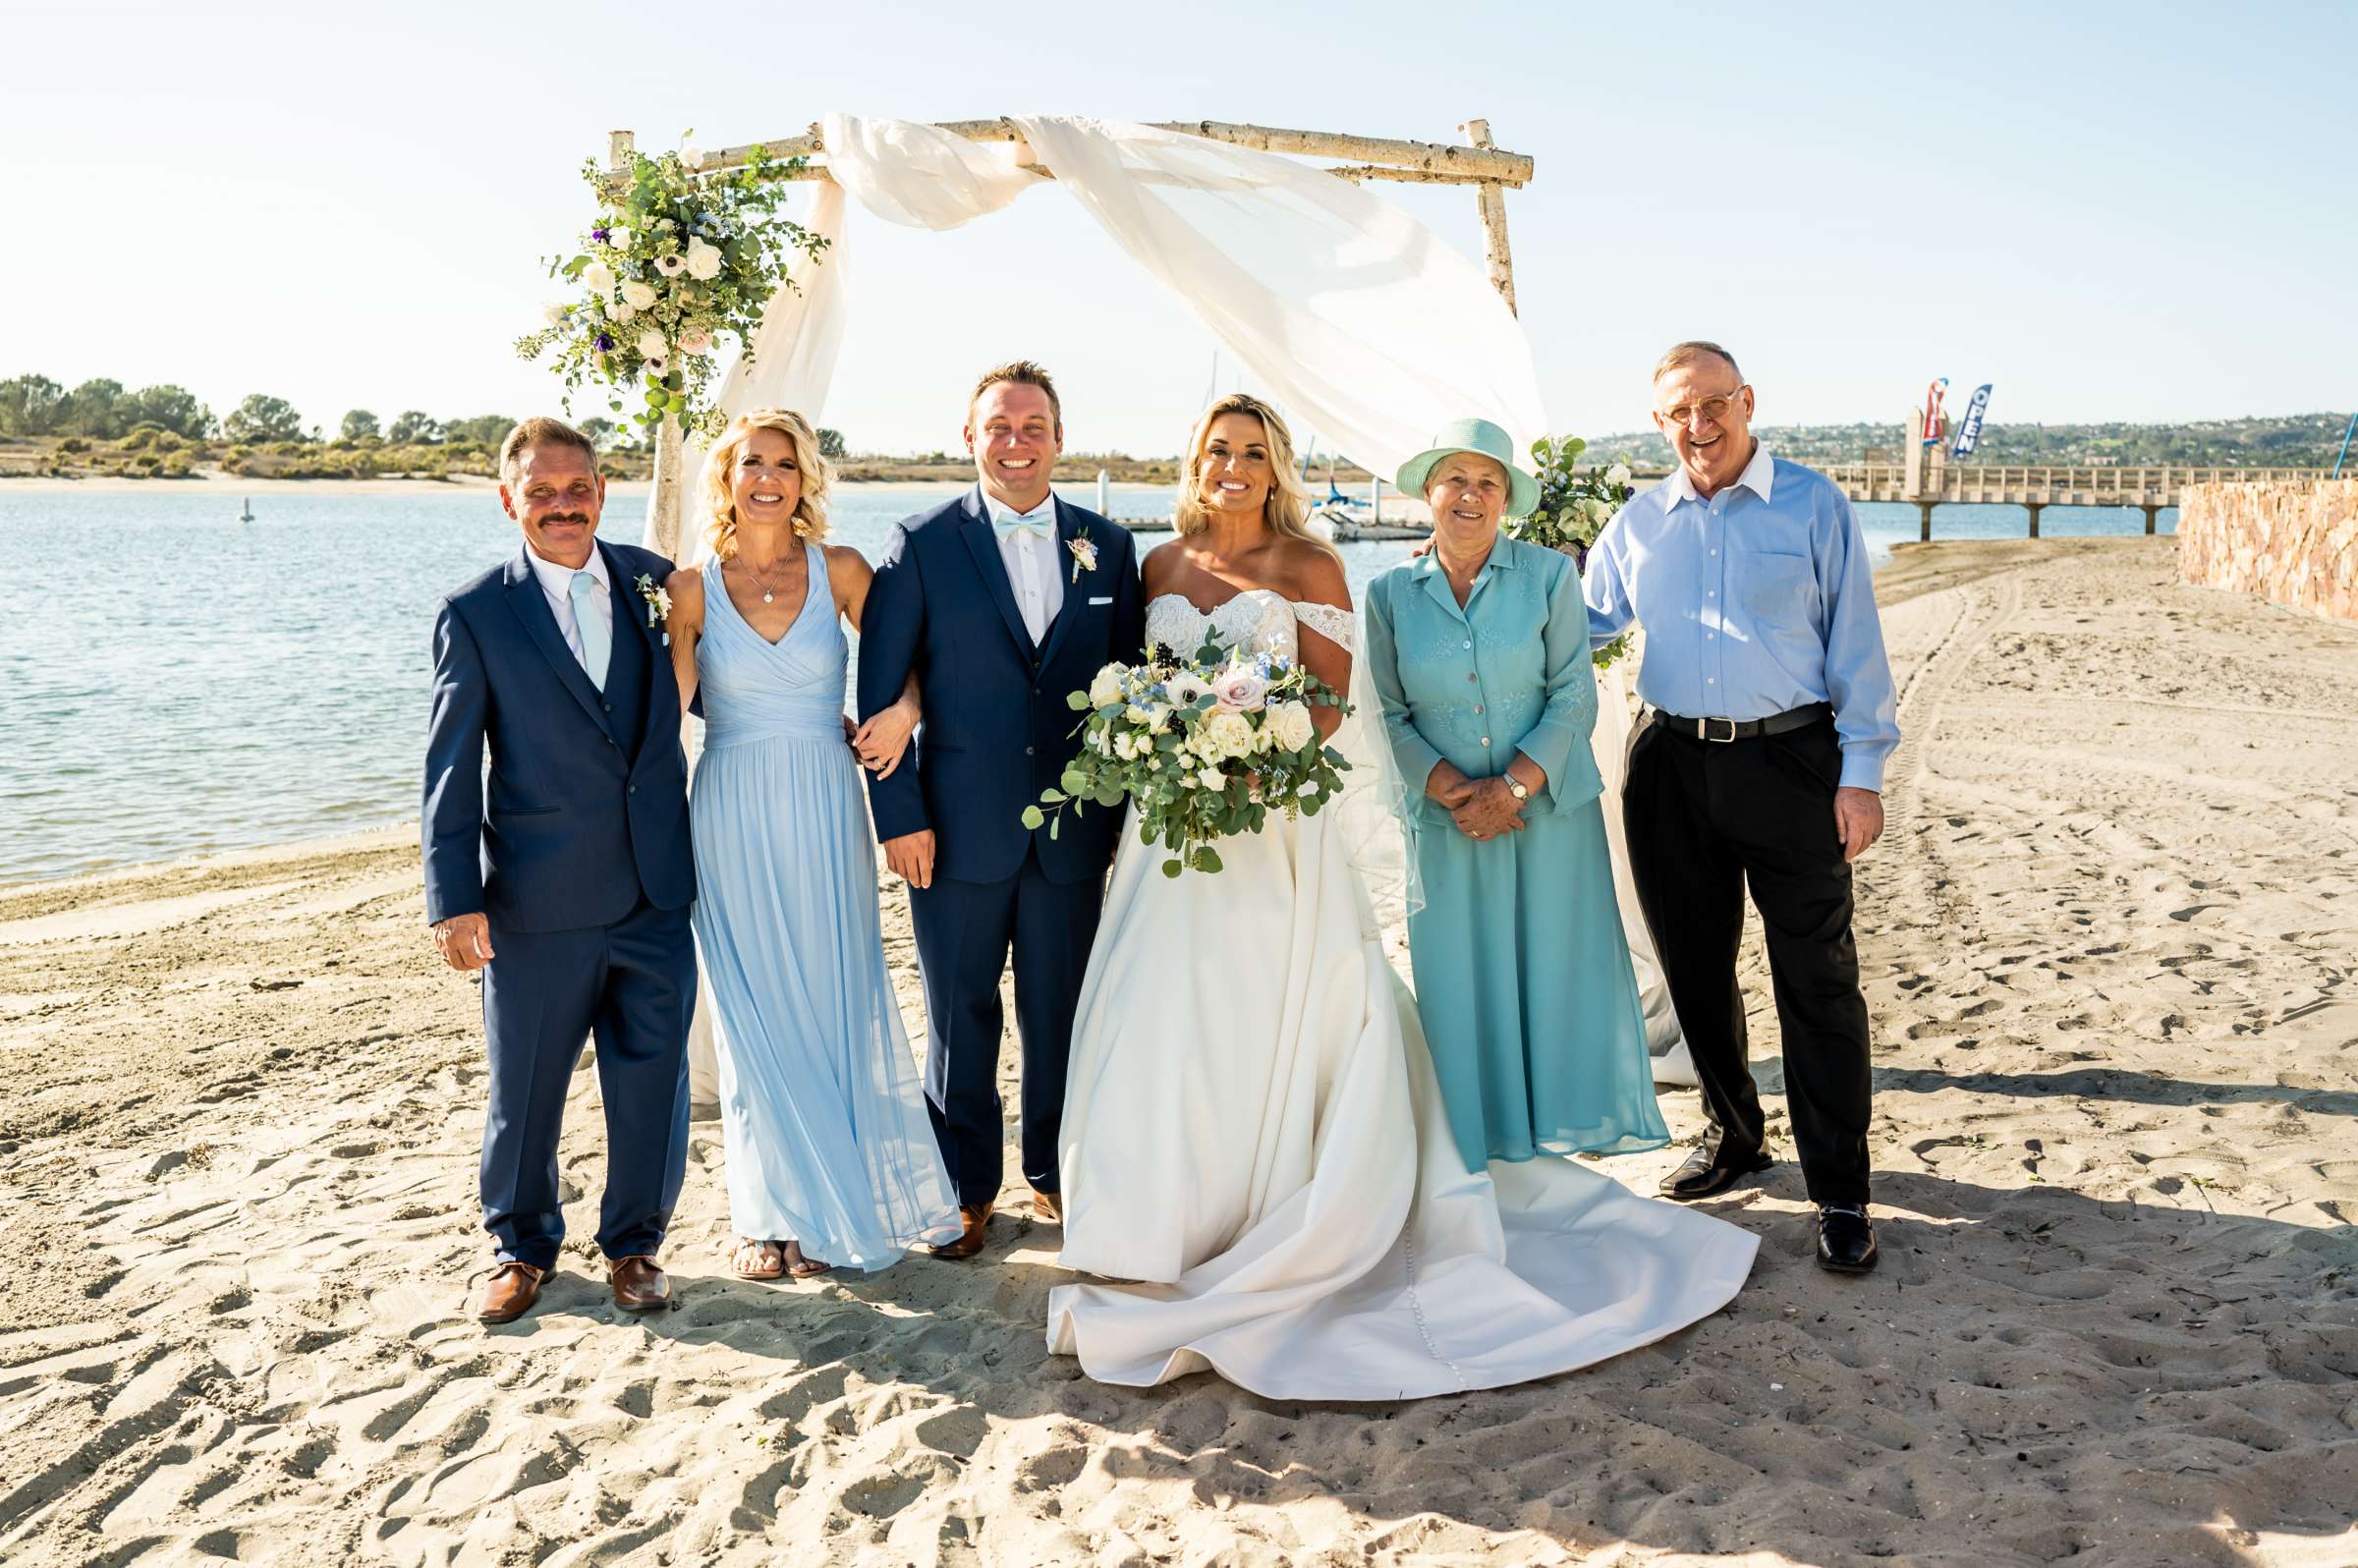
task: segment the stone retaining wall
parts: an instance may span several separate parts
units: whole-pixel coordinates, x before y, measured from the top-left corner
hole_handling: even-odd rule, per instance
[[[2184,489],[2177,531],[2180,577],[2190,584],[2259,594],[2275,603],[2311,613],[2358,620],[2358,479],[2336,481],[2195,484]]]

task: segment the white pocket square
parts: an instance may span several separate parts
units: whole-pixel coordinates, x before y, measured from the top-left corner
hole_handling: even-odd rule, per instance
[[[1108,605],[1114,601],[1111,595],[1094,596],[1089,598],[1088,603],[1093,606],[1099,605]]]

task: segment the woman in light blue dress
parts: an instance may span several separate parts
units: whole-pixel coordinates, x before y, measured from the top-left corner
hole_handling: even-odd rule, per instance
[[[711,453],[703,478],[715,552],[702,567],[670,576],[668,628],[684,701],[701,691],[706,729],[690,800],[698,893],[693,922],[714,1016],[736,1272],[745,1278],[806,1277],[839,1265],[880,1270],[914,1245],[955,1238],[961,1229],[885,963],[878,915],[873,844],[854,745],[882,771],[896,764],[914,719],[912,706],[885,715],[852,738],[843,715],[848,650],[838,616],[859,622],[871,573],[856,550],[822,545],[827,470],[808,421],[782,410],[740,415]]]
[[[1452,425],[1398,474],[1403,492],[1425,495],[1434,514],[1433,551],[1376,577],[1366,595],[1367,654],[1387,739],[1411,802],[1408,829],[1426,903],[1408,922],[1418,1004],[1459,1149],[1469,1171],[1547,1153],[1626,1153],[1663,1147],[1669,1138],[1654,1092],[1643,1012],[1615,899],[1591,739],[1598,703],[1578,571],[1571,557],[1504,537],[1498,522],[1537,505],[1538,483],[1513,465],[1510,438],[1488,420]]]

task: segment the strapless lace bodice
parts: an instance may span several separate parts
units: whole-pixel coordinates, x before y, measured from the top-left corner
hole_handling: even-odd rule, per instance
[[[1351,651],[1354,644],[1351,612],[1314,601],[1290,601],[1275,589],[1257,588],[1242,590],[1207,613],[1176,592],[1158,595],[1147,606],[1146,635],[1150,645],[1161,645],[1183,659],[1192,656],[1202,646],[1207,632],[1223,649],[1267,654],[1290,663],[1299,660],[1298,622]]]

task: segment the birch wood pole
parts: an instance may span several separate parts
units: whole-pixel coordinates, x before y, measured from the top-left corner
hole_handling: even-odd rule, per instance
[[[1211,121],[1153,123],[1152,128],[1268,151],[1355,161],[1355,168],[1332,171],[1350,179],[1383,179],[1430,183],[1500,184],[1521,187],[1533,178],[1534,159],[1485,143],[1458,145]],[[706,156],[705,169],[727,169],[745,164],[757,146],[769,158],[781,160],[824,154],[819,129],[814,124],[799,136],[721,149]],[[1022,142],[1021,134],[1010,119],[940,122],[936,128],[970,140]],[[830,179],[823,166],[809,165],[792,179]],[[1052,170],[1031,164],[1040,176],[1052,178]]]
[[[1486,180],[1478,189],[1478,199],[1486,240],[1486,259],[1489,281],[1501,296],[1512,313],[1518,313],[1507,232],[1502,184]],[[1473,145],[1483,149],[1490,149],[1491,140],[1487,120],[1474,118],[1460,128]]]
[[[681,498],[684,457],[682,430],[677,417],[667,413],[650,432],[653,451],[647,510],[643,532],[643,545],[676,562],[679,558],[682,519]],[[628,174],[636,138],[630,130],[610,131],[608,142],[609,179],[618,183]]]

